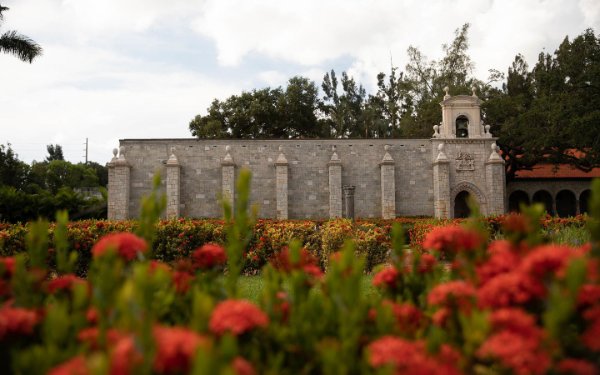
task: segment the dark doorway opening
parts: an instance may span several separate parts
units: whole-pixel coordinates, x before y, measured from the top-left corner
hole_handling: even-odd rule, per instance
[[[553,204],[553,200],[551,195],[548,191],[542,190],[536,192],[533,196],[532,201],[535,203],[540,203],[544,204],[545,209],[548,214],[552,216],[556,213],[554,213]]]
[[[559,217],[568,217],[576,215],[576,198],[574,193],[568,190],[562,190],[557,194],[556,199],[556,207],[557,213]]]
[[[468,202],[470,195],[467,191],[462,191],[456,195],[454,206],[454,218],[467,218],[472,213],[468,205]]]
[[[580,214],[589,213],[589,203],[591,192],[591,190],[587,189],[589,190],[586,190],[581,193],[579,202],[580,206]]]
[[[512,192],[509,197],[509,212],[519,212],[520,210],[520,205],[522,204],[529,205],[529,198],[526,192],[525,192],[521,190],[517,190],[517,191]]]

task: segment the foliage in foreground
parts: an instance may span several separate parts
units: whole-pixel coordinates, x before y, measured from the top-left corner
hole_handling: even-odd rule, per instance
[[[540,207],[532,207],[523,215],[511,215],[502,223],[506,239],[490,241],[482,221],[474,218],[461,225],[438,227],[425,236],[422,251],[405,252],[400,226],[393,226],[391,263],[377,272],[372,281],[381,294],[368,296],[359,293],[366,261],[364,256],[357,256],[353,242],[347,242],[328,256],[327,270],[324,274],[315,256],[294,241],[271,258],[262,271],[263,289],[258,305],[239,298],[238,277],[254,219],[243,204],[234,209],[236,221],[226,215],[226,246],[206,244],[172,267],[151,259],[152,220],[144,220],[135,233],[115,233],[104,236],[92,248],[93,259],[87,280],[72,275],[77,256],[66,241],[66,216],[59,217],[52,251],[48,250],[47,223],[33,223],[27,237],[27,253],[0,260],[0,355],[6,368],[15,373],[88,374],[173,374],[182,373],[205,374],[303,373],[348,374],[363,373],[472,374],[510,373],[523,374],[594,374],[600,369],[600,180],[595,183],[589,227],[592,241],[580,247],[544,243],[539,227]],[[147,215],[155,218],[161,203],[146,201]],[[47,262],[55,263],[56,272],[50,275]]]

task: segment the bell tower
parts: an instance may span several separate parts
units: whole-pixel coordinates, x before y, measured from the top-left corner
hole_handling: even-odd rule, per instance
[[[445,95],[443,101],[440,103],[442,108],[442,121],[440,125],[434,126],[434,138],[444,138],[448,139],[457,138],[465,138],[469,139],[478,138],[491,138],[492,136],[489,131],[490,125],[484,125],[481,119],[480,108],[481,101],[477,96],[475,87],[472,88],[472,95],[463,95],[449,96],[449,87],[444,87]]]
[[[498,148],[491,133],[489,125],[484,125],[481,116],[481,101],[476,94],[476,88],[472,87],[472,95],[449,95],[449,90],[446,86],[444,100],[440,103],[442,112],[442,123],[433,127],[432,147],[434,215],[439,218],[451,218],[464,217],[469,214],[468,199],[476,200],[483,215],[496,215],[505,213],[505,181],[504,162],[498,153]]]

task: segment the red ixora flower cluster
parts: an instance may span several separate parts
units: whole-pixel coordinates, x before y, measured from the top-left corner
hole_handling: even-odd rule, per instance
[[[457,253],[463,251],[472,251],[482,246],[484,241],[484,239],[480,233],[470,230],[458,225],[450,225],[448,226],[436,227],[426,235],[422,245],[425,250],[434,250],[445,256],[452,256]]]
[[[377,287],[386,288],[392,289],[392,290],[396,288],[398,283],[398,279],[400,275],[399,271],[395,267],[391,266],[383,269],[376,274],[375,274],[372,280],[372,284]]]
[[[227,260],[227,256],[225,250],[222,246],[216,244],[210,243],[204,245],[193,252],[191,256],[194,268],[204,270],[212,269],[226,264]]]
[[[257,327],[266,327],[269,322],[268,316],[256,306],[250,302],[245,300],[236,300],[230,299],[219,303],[213,311],[210,319],[209,326],[211,332],[218,335],[221,335],[228,332],[235,335],[239,335],[248,332]]]
[[[148,246],[145,240],[129,232],[124,232],[122,233],[115,233],[109,234],[103,237],[93,246],[92,251],[93,257],[96,258],[102,256],[112,249],[115,250],[120,257],[127,261],[131,261],[137,257],[138,253],[143,253],[147,251]]]
[[[71,291],[74,285],[79,284],[84,285],[88,284],[86,280],[80,278],[73,274],[68,274],[59,276],[49,281],[47,285],[47,289],[49,294],[54,294],[60,291]]]
[[[312,255],[309,251],[303,248],[300,251],[300,258],[297,262],[293,262],[290,258],[290,250],[286,245],[278,253],[274,254],[270,261],[275,268],[285,273],[289,273],[293,270],[302,270],[307,274],[316,278],[319,278],[324,274],[318,265],[318,261],[316,257]]]
[[[457,364],[459,356],[455,351],[445,345],[437,356],[429,355],[426,350],[424,342],[420,341],[408,341],[392,336],[385,336],[374,341],[368,346],[367,350],[369,354],[369,364],[375,368],[382,368],[391,366],[394,370],[393,374],[416,374],[423,375],[446,374],[450,375],[455,374],[461,374],[457,368]]]
[[[40,315],[35,311],[23,308],[13,307],[8,304],[6,304],[0,308],[0,341],[10,336],[17,335],[31,335],[33,332],[35,327],[40,320]]]
[[[190,369],[198,346],[208,342],[206,339],[198,334],[186,328],[178,327],[170,327],[156,326],[154,329],[154,335],[157,346],[153,367],[156,372],[160,374],[172,374],[187,373]]]

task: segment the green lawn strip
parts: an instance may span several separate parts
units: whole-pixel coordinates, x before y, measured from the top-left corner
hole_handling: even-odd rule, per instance
[[[243,276],[239,278],[238,285],[241,298],[243,298],[258,303],[260,298],[263,287],[263,280],[261,275],[254,275],[252,276]],[[372,284],[373,275],[366,275],[362,280],[360,292],[368,296],[373,295],[377,295],[379,292]]]

